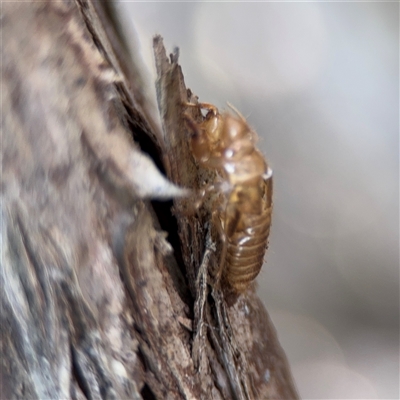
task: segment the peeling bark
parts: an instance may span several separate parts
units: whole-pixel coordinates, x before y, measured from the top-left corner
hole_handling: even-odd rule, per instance
[[[192,199],[183,188],[198,189],[208,173],[201,171],[190,156],[187,141],[188,130],[183,121],[181,103],[192,95],[186,89],[177,56],[167,59],[160,37],[155,40],[156,63],[159,75],[157,89],[163,126],[161,133],[143,94],[139,69],[127,57],[119,37],[100,4],[84,0],[5,3],[2,7],[2,42],[1,55],[2,102],[1,249],[1,398],[64,399],[116,398],[219,399],[297,398],[287,362],[266,311],[252,289],[229,306],[223,294],[213,287],[212,274],[218,244],[209,229],[210,217],[202,208],[197,213],[190,209]],[[150,200],[174,197],[174,204]],[[174,184],[165,179],[160,167]]]

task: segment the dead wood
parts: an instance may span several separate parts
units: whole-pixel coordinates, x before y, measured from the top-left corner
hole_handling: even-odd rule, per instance
[[[268,315],[253,289],[228,305],[223,294],[213,286],[211,271],[216,261],[218,244],[209,228],[210,216],[201,209],[196,213],[190,211],[191,197],[176,198],[189,193],[166,181],[156,165],[178,186],[194,189],[199,188],[208,175],[196,166],[190,155],[186,138],[189,133],[182,116],[182,102],[193,96],[186,89],[176,53],[168,60],[160,36],[154,44],[158,74],[157,89],[163,128],[161,132],[144,95],[140,71],[127,55],[119,34],[99,3],[82,0],[60,2],[50,1],[4,3],[2,7],[1,96],[1,289],[1,399],[121,398],[138,399],[256,399],[297,397],[287,363]],[[175,203],[151,200],[157,199],[175,198]]]

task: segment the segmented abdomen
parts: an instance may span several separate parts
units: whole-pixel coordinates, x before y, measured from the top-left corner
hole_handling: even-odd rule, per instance
[[[226,237],[227,245],[224,273],[225,280],[234,291],[238,293],[243,293],[259,273],[263,264],[265,254],[267,247],[271,223],[272,205],[272,177],[264,183],[264,195],[259,200],[262,205],[260,214],[254,214],[242,213],[238,226],[242,226]]]

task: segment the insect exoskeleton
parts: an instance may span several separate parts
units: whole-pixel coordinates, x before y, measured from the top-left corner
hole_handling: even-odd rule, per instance
[[[256,147],[257,136],[247,123],[244,117],[232,107],[235,113],[227,112],[220,113],[216,107],[207,103],[186,103],[186,107],[197,107],[208,111],[202,122],[198,124],[188,118],[193,131],[190,141],[192,153],[196,161],[205,168],[215,170],[218,177],[212,186],[219,194],[217,206],[211,211],[214,225],[220,233],[223,245],[217,277],[218,281],[222,282],[237,294],[243,293],[260,272],[263,263],[270,230],[272,207],[272,173],[263,155]]]

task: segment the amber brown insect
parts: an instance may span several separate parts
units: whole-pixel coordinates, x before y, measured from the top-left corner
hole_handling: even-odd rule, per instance
[[[235,292],[239,294],[244,292],[259,273],[263,263],[270,230],[272,207],[272,172],[262,154],[256,147],[257,135],[249,126],[244,118],[232,107],[236,115],[229,112],[220,113],[216,107],[207,103],[186,103],[187,107],[197,107],[208,111],[203,121],[197,125],[192,119],[187,118],[193,130],[193,134],[190,141],[192,153],[197,162],[205,168],[215,170],[220,179],[208,187],[208,191],[213,190],[217,192],[217,206],[213,213],[213,223],[220,233],[223,246],[216,280],[224,282]]]

